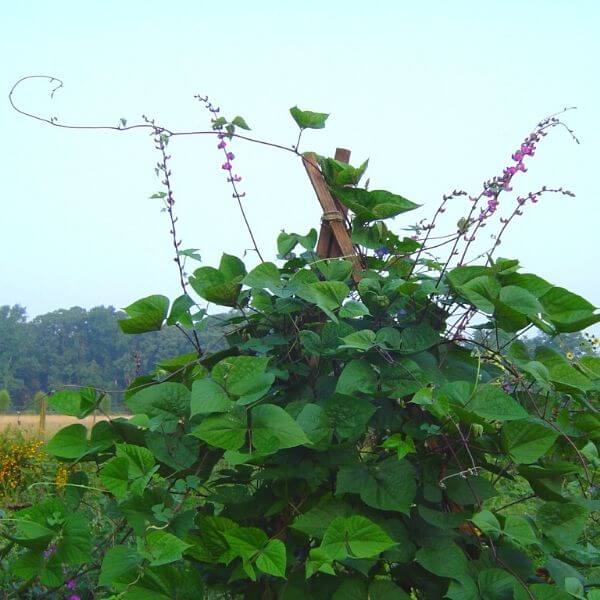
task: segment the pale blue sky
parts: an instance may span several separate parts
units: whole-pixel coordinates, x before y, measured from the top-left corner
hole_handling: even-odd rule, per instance
[[[525,268],[600,303],[598,164],[600,160],[600,87],[597,76],[600,53],[600,3],[592,0],[367,2],[337,1],[274,2],[38,1],[24,0],[0,5],[0,81],[6,93],[21,75],[42,73],[62,78],[66,85],[51,102],[46,84],[33,82],[21,88],[16,97],[23,107],[70,122],[116,124],[120,116],[136,122],[142,112],[173,128],[208,128],[208,118],[192,96],[198,92],[211,96],[227,116],[243,115],[257,136],[292,145],[298,132],[287,111],[292,106],[332,113],[326,130],[305,135],[303,148],[330,155],[338,145],[351,148],[356,163],[370,157],[371,188],[388,188],[425,206],[395,221],[396,229],[432,214],[442,194],[458,187],[477,194],[483,180],[500,172],[522,139],[541,117],[572,104],[580,108],[565,117],[583,141],[578,147],[564,131],[555,130],[542,144],[515,192],[525,192],[543,185],[568,187],[577,193],[577,199],[549,197],[530,207],[502,244],[500,255],[520,258]],[[122,306],[150,293],[179,294],[165,215],[148,196],[158,189],[152,169],[156,158],[145,133],[116,134],[58,130],[12,113],[5,99],[0,105],[4,147],[2,163],[2,224],[0,240],[0,304],[23,303],[31,316],[61,307],[107,304]],[[174,181],[183,247],[198,247],[207,264],[214,264],[222,251],[240,255],[250,244],[220,167],[222,161],[211,138],[180,138],[172,142]],[[320,221],[318,206],[301,165],[291,155],[235,141],[236,165],[242,175],[248,213],[265,256],[273,258],[278,230],[305,232]],[[513,198],[503,208],[512,209]]]

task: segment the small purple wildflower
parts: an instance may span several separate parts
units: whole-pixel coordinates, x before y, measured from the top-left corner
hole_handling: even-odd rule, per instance
[[[68,600],[81,600],[80,596],[76,594],[71,594],[73,595],[70,595]]]
[[[66,584],[67,589],[73,590],[76,588],[77,584],[76,580],[74,579],[70,579]]]
[[[227,154],[226,155],[228,160],[230,161],[235,159],[235,155],[231,152],[227,152]]]
[[[53,543],[48,546],[46,550],[44,550],[43,555],[44,559],[48,559],[49,558],[56,552],[57,548],[56,544]]]
[[[224,170],[231,171],[232,167],[232,165],[227,161],[222,165],[222,169]]]
[[[375,250],[375,254],[377,258],[382,259],[385,255],[389,254],[389,250],[386,246],[381,246]]]
[[[225,148],[227,144],[226,144],[225,140],[221,140],[217,146],[218,149],[223,149]]]

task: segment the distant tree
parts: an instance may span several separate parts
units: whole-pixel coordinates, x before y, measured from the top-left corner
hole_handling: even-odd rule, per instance
[[[11,398],[9,392],[5,389],[0,389],[0,413],[8,413],[10,410],[12,405]]]

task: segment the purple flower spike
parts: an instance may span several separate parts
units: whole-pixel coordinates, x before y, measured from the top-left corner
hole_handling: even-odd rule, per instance
[[[519,150],[512,155],[512,159],[517,162],[518,162],[522,161],[524,154]]]
[[[225,162],[222,166],[223,171],[224,170],[231,171],[232,167],[232,166],[229,162]]]
[[[230,161],[235,159],[235,155],[231,152],[227,152],[227,159],[230,160]]]
[[[225,141],[223,140],[221,140],[217,147],[219,149],[224,149],[226,146],[227,145]]]

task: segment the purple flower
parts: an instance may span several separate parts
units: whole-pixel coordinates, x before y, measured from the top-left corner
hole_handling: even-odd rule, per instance
[[[538,199],[538,198],[534,193],[530,198],[532,203],[537,203]]]
[[[533,144],[525,144],[525,143],[521,145],[521,151],[524,155],[528,155],[532,156],[534,155],[535,145]]]
[[[495,194],[494,190],[490,188],[488,188],[484,190],[483,195],[484,195],[488,197],[493,197]]]
[[[526,198],[520,197],[517,200],[519,205],[524,205],[526,201]]]
[[[232,181],[236,182],[240,182],[242,179],[242,177],[236,174],[237,175],[233,175],[232,180]]]
[[[227,152],[227,154],[226,155],[228,160],[234,160],[235,156],[232,152]]]
[[[231,171],[232,167],[232,166],[229,162],[225,162],[222,166],[223,171],[224,170]]]
[[[375,254],[379,259],[383,259],[383,257],[387,254],[389,254],[389,250],[386,246],[381,246],[375,250]]]
[[[48,559],[49,558],[55,553],[57,548],[56,544],[53,544],[53,543],[48,546],[46,550],[44,550],[43,555],[44,559]]]
[[[220,149],[224,149],[226,146],[227,145],[225,141],[223,140],[221,140],[218,145],[217,148]]]
[[[509,175],[510,176],[514,175],[517,171],[517,168],[513,166],[510,166],[504,170],[505,175]]]
[[[517,150],[512,156],[512,159],[517,162],[523,161],[522,160],[524,155],[522,151],[521,150]]]
[[[66,584],[67,589],[73,590],[76,588],[77,584],[76,580],[74,579],[70,579]]]
[[[516,167],[516,171],[517,170],[524,172],[527,170],[525,167],[523,162],[519,162]]]
[[[73,595],[70,595],[68,600],[81,600],[80,596],[76,594],[71,594]]]

